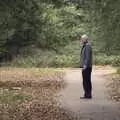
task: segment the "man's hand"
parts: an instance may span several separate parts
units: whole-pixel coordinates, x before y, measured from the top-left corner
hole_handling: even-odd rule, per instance
[[[85,70],[87,68],[85,64],[82,69],[83,70]]]

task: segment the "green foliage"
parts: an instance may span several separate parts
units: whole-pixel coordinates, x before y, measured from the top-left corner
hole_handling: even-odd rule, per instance
[[[37,39],[37,32],[35,31],[40,31],[41,27],[40,27],[42,24],[42,20],[40,19],[41,11],[41,7],[39,7],[37,3],[33,0],[30,1],[28,0],[15,1],[13,0],[10,2],[7,0],[3,0],[5,1],[1,1],[0,5],[1,7],[0,18],[0,26],[1,24],[0,31],[0,52],[2,52],[5,54],[7,54],[8,58],[5,59],[11,59],[8,57],[14,57],[17,53],[18,55],[19,49],[20,49],[24,46],[35,43],[36,37]],[[0,54],[0,58],[4,58],[6,56],[1,56]]]
[[[59,46],[64,46],[74,39],[75,39],[83,32],[84,28],[82,27],[84,23],[80,23],[83,22],[84,17],[85,17],[83,12],[82,9],[76,10],[76,6],[72,4],[68,5],[58,0],[57,1],[51,0],[46,1],[42,0],[43,1],[34,0],[30,0],[32,1],[26,0],[16,1],[12,0],[10,3],[8,0],[5,0],[0,3],[1,8],[0,17],[0,26],[1,24],[0,31],[0,53],[4,53],[8,55],[6,59],[10,60],[14,58],[15,56],[19,54],[20,51],[23,47],[28,46],[32,44],[36,45],[36,47],[43,48],[52,49],[56,51],[59,51]],[[1,54],[0,56],[2,56],[0,58],[4,58],[6,56]]]
[[[113,55],[109,56],[105,54],[100,54],[102,55],[98,55],[94,56],[94,64],[99,65],[109,65],[116,66],[116,67],[120,66],[120,56]]]
[[[112,0],[105,0],[107,1],[102,0],[98,1],[92,0],[88,0],[88,3],[86,3],[89,7],[86,8],[87,11],[89,15],[89,20],[90,24],[89,25],[91,29],[90,28],[90,33],[93,38],[96,42],[96,45],[103,51],[108,55],[114,54],[119,55],[120,45],[120,40],[119,42],[120,35],[119,33],[120,29],[120,6],[119,8],[120,1],[118,0],[115,1],[115,2]],[[91,30],[92,28],[92,32]]]
[[[118,74],[120,74],[120,68],[118,68],[117,71]]]
[[[119,42],[120,34],[119,35],[120,27],[120,9],[119,5],[120,1],[118,0],[115,2],[112,0],[105,0],[107,1],[101,0],[100,1],[92,0],[80,1],[80,2],[68,0],[67,2],[59,0],[30,0],[32,1],[26,0],[17,1],[11,0],[11,3],[7,0],[5,0],[0,3],[1,8],[0,9],[0,60],[4,62],[3,64],[7,65],[5,60],[7,60],[8,64],[15,66],[27,67],[31,66],[40,67],[58,67],[79,66],[80,48],[80,44],[75,40],[78,40],[81,34],[85,33],[88,34],[91,39],[92,44],[93,48],[94,58],[94,64],[109,64],[117,66],[120,65],[119,50],[120,52],[120,40]],[[11,62],[8,60],[12,60]]]
[[[2,66],[6,66],[7,64],[7,66],[20,67],[79,67],[80,59],[80,44],[79,46],[78,41],[74,41],[76,42],[72,42],[63,48],[64,47],[59,48],[59,53],[56,53],[55,51],[44,49],[44,50],[37,48],[34,47],[36,46],[32,46],[22,49],[21,54],[22,55],[20,55],[10,62],[8,62],[8,65],[6,62],[2,64]]]
[[[17,67],[15,66],[20,67],[61,67],[59,68],[66,67],[79,67],[79,56],[71,55],[72,56],[66,55],[60,55],[52,54],[50,57],[49,54],[50,54],[48,51],[46,56],[42,55],[44,56],[38,56],[38,54],[31,56],[25,57],[27,58],[23,57],[19,57],[15,59],[10,63],[6,64],[5,62],[5,65],[10,66]],[[45,51],[44,53],[46,54]],[[4,64],[3,65],[4,67]]]
[[[8,105],[16,104],[16,105],[23,102],[27,100],[30,100],[31,98],[31,96],[27,95],[26,95],[15,90],[11,90],[6,88],[5,90],[5,88],[1,88],[0,91],[0,103],[3,104],[10,104]]]

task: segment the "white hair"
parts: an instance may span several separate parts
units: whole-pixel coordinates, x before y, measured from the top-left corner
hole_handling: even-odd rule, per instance
[[[88,36],[85,34],[81,36],[81,39],[85,39],[88,40]]]

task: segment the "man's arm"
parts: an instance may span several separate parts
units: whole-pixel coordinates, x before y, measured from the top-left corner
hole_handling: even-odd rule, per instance
[[[85,53],[84,62],[83,69],[86,69],[88,67],[91,57],[91,46],[89,45],[88,44],[85,48]]]

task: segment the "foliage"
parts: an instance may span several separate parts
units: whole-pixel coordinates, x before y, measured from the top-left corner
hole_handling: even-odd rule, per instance
[[[81,34],[85,33],[89,35],[93,47],[94,59],[94,64],[106,64],[119,65],[120,63],[119,55],[120,46],[119,37],[120,21],[119,23],[120,15],[119,0],[115,2],[112,0],[105,0],[107,1],[102,0],[98,1],[94,0],[75,0],[77,1],[69,0],[62,0],[64,1],[58,0],[30,0],[32,1],[26,0],[17,1],[11,0],[11,2],[5,0],[0,3],[1,8],[0,9],[0,53],[0,61],[7,65],[7,63],[13,66],[17,65],[18,66],[22,66],[29,67],[27,66],[46,67],[58,67],[79,66],[80,48],[78,41],[81,35]]]
[[[120,66],[117,70],[117,73],[120,74]]]
[[[113,0],[105,0],[107,1],[102,0],[98,1],[92,0],[88,0],[86,9],[89,14],[89,18],[90,24],[89,24],[91,29],[90,33],[93,38],[96,42],[96,45],[99,46],[100,49],[108,55],[112,55],[111,54],[115,55],[119,55],[120,46],[120,42],[119,40],[120,36],[119,32],[120,28],[120,6],[119,8],[120,1],[118,0],[114,2]]]
[[[35,0],[30,0],[32,1],[26,0],[16,1],[12,0],[10,3],[8,0],[5,0],[0,3],[1,8],[0,17],[0,26],[1,24],[0,31],[0,58],[4,60],[12,60],[15,56],[19,54],[20,50],[24,47],[35,44],[37,48],[44,48],[51,49],[57,51],[59,51],[59,46],[64,46],[74,39],[76,39],[83,31],[83,23],[81,23],[85,17],[82,10],[76,10],[76,6],[72,4],[68,5],[63,3],[58,0],[57,1],[51,0],[47,1],[41,0],[43,1]]]

